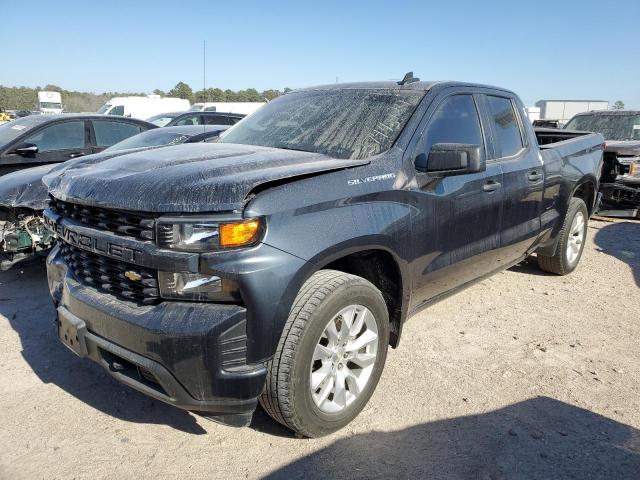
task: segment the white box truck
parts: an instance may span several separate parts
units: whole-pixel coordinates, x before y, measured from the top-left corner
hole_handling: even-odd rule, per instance
[[[161,97],[157,95],[149,95],[147,96],[139,96],[117,97],[112,98],[98,109],[97,113],[109,115],[117,115],[138,118],[144,120],[152,116],[163,113],[172,112],[181,112],[189,110],[190,104],[188,100],[184,99],[168,97]]]
[[[540,109],[540,119],[547,120],[557,120],[563,125],[576,114],[589,111],[600,110],[608,110],[610,102],[601,100],[540,100],[534,105]]]
[[[38,111],[42,114],[61,114],[63,110],[62,111],[61,95],[59,92],[51,91],[39,91],[37,95],[38,99]]]

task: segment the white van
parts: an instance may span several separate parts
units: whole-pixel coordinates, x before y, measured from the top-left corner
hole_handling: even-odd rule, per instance
[[[168,112],[181,112],[189,110],[190,104],[188,100],[177,98],[165,97],[163,98],[157,95],[151,95],[144,97],[140,96],[116,97],[111,99],[99,109],[96,113],[110,115],[118,115],[142,119],[146,119],[157,114]]]
[[[38,99],[38,111],[42,114],[62,114],[61,94],[59,92],[47,91],[40,91],[37,93]]]
[[[249,115],[266,103],[264,102],[200,102],[198,103],[194,103],[190,110],[191,111],[214,111],[224,113],[237,113],[247,115]]]

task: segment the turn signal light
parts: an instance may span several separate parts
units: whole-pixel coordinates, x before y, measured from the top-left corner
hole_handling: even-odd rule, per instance
[[[220,248],[227,248],[245,246],[253,243],[259,238],[261,224],[259,220],[254,220],[256,219],[238,223],[219,224],[219,242]]]

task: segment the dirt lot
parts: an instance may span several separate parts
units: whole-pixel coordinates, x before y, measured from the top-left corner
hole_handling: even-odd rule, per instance
[[[321,440],[299,440],[258,410],[250,429],[227,428],[162,404],[117,384],[98,366],[75,357],[56,341],[52,322],[54,313],[48,297],[44,267],[36,265],[0,274],[0,478],[224,478],[485,478],[640,479],[640,222],[591,222],[584,258],[576,272],[564,278],[542,274],[528,262],[510,269],[412,318],[405,327],[401,347],[390,352],[382,379],[367,409],[345,430]]]

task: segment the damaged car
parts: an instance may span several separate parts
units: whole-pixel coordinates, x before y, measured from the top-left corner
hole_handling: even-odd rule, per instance
[[[58,238],[47,260],[48,285],[57,310],[57,337],[69,350],[102,366],[116,380],[156,399],[229,425],[248,426],[259,402],[274,419],[304,437],[324,436],[347,425],[366,406],[382,374],[388,347],[398,347],[406,319],[422,309],[534,254],[542,270],[564,276],[575,270],[580,260],[597,191],[604,141],[601,135],[578,133],[541,145],[519,98],[509,89],[455,82],[421,82],[408,73],[401,82],[334,84],[290,92],[273,100],[225,132],[216,144],[175,146],[108,159],[89,166],[81,160],[44,177],[53,201],[44,213],[45,222]]]
[[[46,254],[52,246],[54,238],[44,227],[42,213],[49,203],[48,191],[42,182],[43,176],[60,164],[47,164],[14,172],[0,177],[0,270],[7,270],[13,265],[40,254]],[[113,157],[164,146],[186,143],[208,142],[216,139],[229,126],[223,125],[207,125],[205,126],[181,126],[152,129],[125,139],[97,154],[82,158],[86,162],[95,162]]]
[[[606,141],[600,189],[601,199],[598,214],[606,216],[633,217],[640,218],[640,111],[620,110],[605,110],[582,113],[575,116],[568,122],[565,128],[569,130],[577,130],[597,132],[602,134]]]

